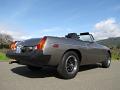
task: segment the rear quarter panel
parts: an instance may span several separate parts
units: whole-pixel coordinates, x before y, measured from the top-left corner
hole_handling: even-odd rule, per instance
[[[43,53],[46,55],[51,55],[51,58],[49,62],[49,65],[58,65],[58,64],[62,58],[62,57],[67,50],[72,49],[80,50],[80,51],[82,55],[82,60],[86,60],[85,50],[84,49],[86,48],[84,44],[85,43],[81,43],[80,40],[77,40],[65,38],[51,37],[47,37],[47,40],[45,44],[45,49],[44,47]],[[59,44],[59,48],[54,48],[53,45],[55,44]]]

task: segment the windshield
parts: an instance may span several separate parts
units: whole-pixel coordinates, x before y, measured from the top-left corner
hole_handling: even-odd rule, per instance
[[[80,35],[80,40],[85,41],[93,42],[93,40],[90,35]]]

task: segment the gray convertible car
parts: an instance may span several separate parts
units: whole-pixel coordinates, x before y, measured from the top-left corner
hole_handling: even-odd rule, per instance
[[[83,33],[80,33],[80,35],[78,35],[75,33],[70,33],[64,37],[58,37],[46,36],[42,38],[35,38],[22,41],[18,42],[15,42],[11,44],[11,50],[10,50],[5,54],[10,58],[15,60],[10,62],[11,63],[16,63],[24,65],[28,65],[27,66],[31,71],[38,70],[45,66],[55,66],[60,76],[65,79],[69,79],[74,78],[79,70],[79,66],[81,65],[92,64],[100,63],[103,68],[107,68],[110,66],[111,62],[111,53],[109,48],[105,46],[99,44],[94,41],[94,37],[90,34],[87,32]]]

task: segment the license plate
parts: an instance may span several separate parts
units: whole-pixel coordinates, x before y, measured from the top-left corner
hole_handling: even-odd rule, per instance
[[[21,47],[17,46],[16,51],[16,53],[21,53]]]

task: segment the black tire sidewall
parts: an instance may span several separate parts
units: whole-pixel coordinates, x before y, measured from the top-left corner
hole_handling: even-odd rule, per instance
[[[70,79],[76,76],[77,72],[79,71],[79,67],[80,61],[78,56],[75,52],[71,51],[67,52],[63,55],[63,56],[61,61],[58,66],[57,70],[60,75],[64,78],[66,79]],[[75,72],[73,73],[68,73],[65,66],[67,65],[65,65],[66,63],[66,59],[71,55],[72,55],[76,57],[77,61],[77,68]]]
[[[107,68],[110,67],[111,61],[111,57],[109,53],[108,54],[107,58],[108,56],[107,60],[106,60],[102,62],[102,66],[103,68]],[[110,64],[108,64],[108,62],[110,59]]]

